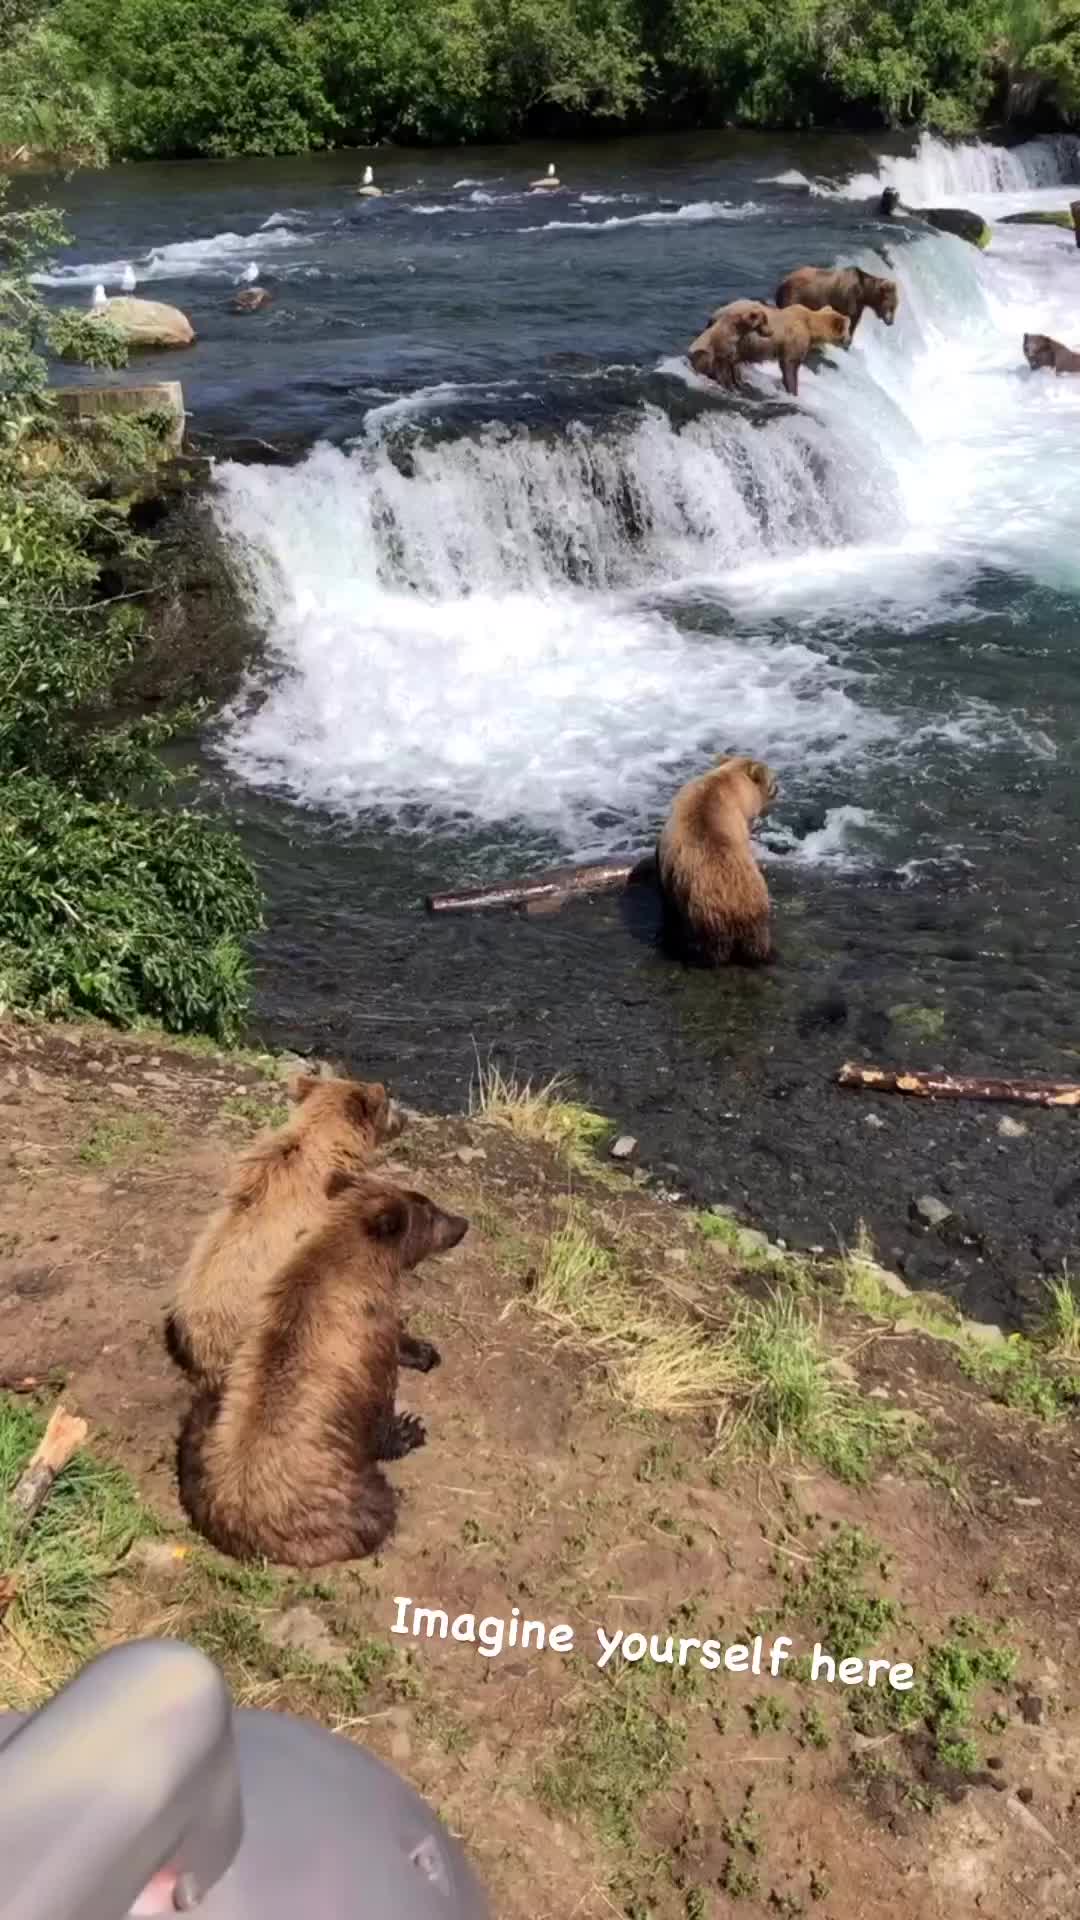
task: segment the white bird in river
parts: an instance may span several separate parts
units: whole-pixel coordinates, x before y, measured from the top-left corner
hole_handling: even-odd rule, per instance
[[[554,163],[549,163],[546,175],[542,178],[530,182],[530,190],[549,190],[556,189],[561,185],[557,176]]]
[[[251,262],[243,271],[240,276],[240,282],[250,284],[258,280],[259,274],[259,267],[255,262]]]
[[[137,284],[136,276],[133,267],[130,262],[125,265],[121,281],[121,286],[124,293],[129,294],[134,292]]]
[[[108,302],[104,285],[98,284],[94,289],[91,304],[93,310],[97,312],[106,309]]]
[[[369,163],[364,170],[362,184],[365,186],[371,186],[374,182],[373,168]]]

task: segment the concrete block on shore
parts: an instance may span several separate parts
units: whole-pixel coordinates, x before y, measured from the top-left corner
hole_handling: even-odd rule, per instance
[[[171,457],[182,452],[186,416],[182,384],[176,380],[134,386],[112,387],[60,387],[52,390],[60,413],[69,424],[88,427],[105,418],[120,416],[137,416],[149,413],[166,413],[172,416],[173,424],[162,443],[162,453]]]

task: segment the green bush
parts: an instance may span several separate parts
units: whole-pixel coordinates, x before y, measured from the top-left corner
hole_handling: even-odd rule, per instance
[[[791,0],[782,8],[761,0],[217,0],[62,0],[48,12],[48,33],[24,23],[40,14],[42,0],[20,0],[23,76],[10,122],[45,133],[52,110],[119,155],[280,153],[389,139],[428,142],[505,138],[559,129],[736,124],[771,126],[924,124],[952,134],[975,131],[993,108],[1035,101],[1068,114],[1080,112],[1080,0]],[[0,138],[4,120],[4,87],[0,82]]]
[[[260,908],[255,876],[235,840],[195,813],[167,804],[168,777],[156,750],[186,716],[122,722],[115,717],[115,686],[140,642],[139,619],[129,608],[101,604],[98,583],[101,566],[136,550],[122,510],[102,498],[92,441],[67,439],[48,395],[43,345],[74,350],[95,364],[121,363],[123,346],[109,325],[84,313],[47,316],[27,276],[39,252],[58,244],[57,221],[38,212],[6,212],[0,199],[0,1013],[28,1008],[56,1016],[85,1011],[125,1024],[148,1018],[169,1029],[205,1031],[227,1041],[243,1024],[248,978],[242,938],[259,924]],[[144,424],[143,458],[152,456],[155,422]],[[130,459],[138,430],[125,423],[124,454]]]

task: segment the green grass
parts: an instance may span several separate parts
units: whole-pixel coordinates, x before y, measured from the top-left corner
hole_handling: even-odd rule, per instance
[[[469,1112],[474,1118],[504,1125],[521,1140],[549,1145],[570,1168],[612,1178],[614,1172],[597,1159],[599,1150],[615,1133],[614,1123],[582,1104],[566,1097],[569,1082],[560,1075],[538,1086],[503,1075],[498,1066],[479,1067],[470,1092]]]
[[[841,1479],[853,1484],[865,1483],[886,1453],[896,1450],[897,1429],[877,1402],[871,1402],[835,1376],[820,1325],[815,1323],[804,1304],[786,1291],[778,1291],[763,1303],[745,1303],[731,1331],[741,1374],[748,1382],[748,1413],[753,1426],[768,1446],[812,1457]]]
[[[1044,1314],[1041,1332],[1055,1358],[1080,1361],[1080,1303],[1066,1269],[1060,1278],[1046,1282],[1047,1306]]]
[[[686,1738],[684,1722],[672,1715],[654,1674],[643,1668],[620,1672],[616,1679],[595,1683],[585,1704],[579,1708],[552,1761],[535,1776],[537,1799],[551,1811],[571,1818],[588,1817],[605,1843],[625,1854],[637,1848],[639,1833],[638,1822],[652,1794],[662,1791],[682,1760]]]
[[[943,1008],[901,1003],[888,1008],[888,1015],[893,1024],[914,1038],[929,1042],[942,1038],[945,1031],[946,1016]]]
[[[155,1157],[166,1149],[172,1136],[169,1124],[158,1115],[131,1113],[100,1121],[91,1128],[78,1147],[78,1157],[85,1165],[102,1168],[131,1162],[144,1157]]]
[[[107,1613],[107,1586],[136,1536],[157,1530],[153,1517],[144,1509],[127,1474],[86,1450],[78,1452],[56,1481],[27,1533],[16,1530],[6,1500],[44,1431],[45,1420],[33,1408],[0,1395],[0,1571],[15,1578],[16,1594],[0,1636],[12,1630],[40,1684],[25,1678],[25,1698],[57,1685],[88,1653]],[[3,1687],[6,1704],[15,1704],[12,1689]],[[24,1692],[24,1683],[16,1680],[13,1693]]]
[[[230,1095],[222,1102],[221,1113],[223,1118],[257,1132],[283,1125],[289,1118],[289,1107],[287,1102],[268,1094],[248,1093]]]
[[[878,1645],[884,1632],[896,1623],[898,1610],[890,1596],[871,1590],[866,1581],[873,1570],[881,1583],[887,1577],[879,1546],[861,1529],[844,1525],[820,1547],[808,1569],[786,1574],[784,1583],[791,1603],[812,1623],[816,1640],[838,1660],[862,1655]]]

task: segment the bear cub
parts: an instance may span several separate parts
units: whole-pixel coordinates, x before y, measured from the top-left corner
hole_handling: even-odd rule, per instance
[[[181,1502],[195,1527],[220,1550],[241,1559],[262,1557],[303,1568],[372,1554],[395,1527],[397,1499],[378,1462],[399,1458],[426,1440],[421,1421],[395,1411],[400,1339],[399,1286],[401,1274],[460,1243],[468,1229],[468,1220],[445,1212],[422,1193],[395,1188],[376,1178],[335,1173],[327,1181],[325,1222],[302,1238],[263,1291],[256,1320],[234,1356],[223,1390],[205,1390],[196,1398],[179,1437],[178,1465]]]
[[[232,1167],[222,1202],[199,1233],[179,1280],[174,1305],[166,1323],[166,1343],[175,1362],[193,1378],[211,1387],[222,1385],[230,1359],[255,1316],[263,1289],[299,1237],[326,1217],[326,1181],[333,1172],[357,1172],[367,1164],[377,1147],[401,1134],[405,1121],[383,1085],[299,1072],[288,1085],[294,1111],[284,1125],[263,1134],[239,1154]]]

